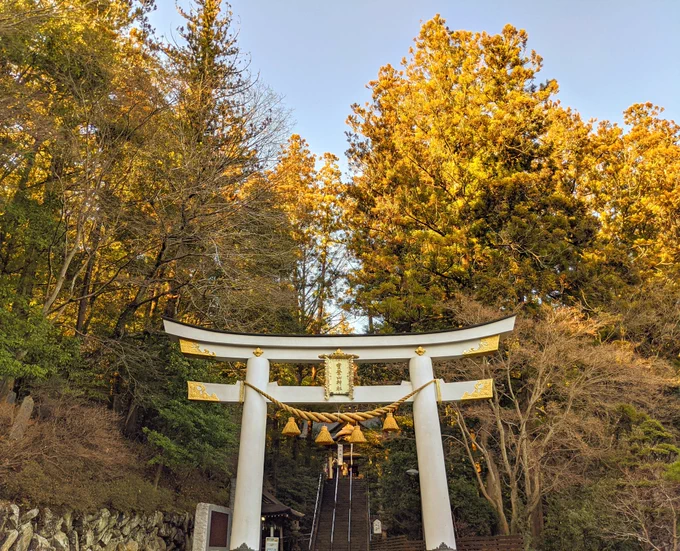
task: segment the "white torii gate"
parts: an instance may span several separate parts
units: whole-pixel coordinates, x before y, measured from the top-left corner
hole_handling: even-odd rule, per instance
[[[413,334],[379,335],[336,335],[304,336],[248,334],[216,331],[164,319],[165,331],[179,342],[181,350],[185,355],[226,361],[247,361],[246,382],[282,402],[290,404],[367,403],[392,403],[433,379],[432,358],[444,359],[488,353],[497,350],[500,335],[514,330],[515,315],[492,322],[450,331]],[[493,380],[443,383],[427,386],[412,398],[421,498],[424,537],[427,550],[456,548],[437,405],[438,401],[457,401],[491,398],[493,394]],[[255,390],[241,383],[230,385],[195,382],[188,382],[189,399],[222,402],[243,402],[242,433],[249,436],[240,440],[230,549],[259,551],[261,532],[261,497],[263,484],[266,431],[267,400]],[[286,363],[318,363],[320,356],[332,353],[337,349],[356,355],[355,363],[409,362],[410,381],[395,385],[353,387],[353,397],[332,395],[327,398],[324,387],[310,386],[280,386],[275,382],[269,382],[270,361]]]

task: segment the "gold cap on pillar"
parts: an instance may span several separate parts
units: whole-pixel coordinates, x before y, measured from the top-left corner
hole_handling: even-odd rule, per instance
[[[335,443],[326,425],[322,425],[322,427],[315,441],[317,444],[326,445],[331,445]]]
[[[300,436],[301,432],[294,418],[295,417],[289,417],[288,421],[282,432],[283,435],[289,437],[295,437]]]

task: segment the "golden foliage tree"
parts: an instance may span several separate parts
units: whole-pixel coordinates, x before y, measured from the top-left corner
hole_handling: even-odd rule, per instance
[[[629,265],[632,272],[629,276],[634,282],[654,276],[677,277],[680,259],[680,127],[675,122],[661,118],[662,109],[649,103],[633,105],[624,112],[624,122],[629,128],[627,132],[617,125],[602,122],[593,136],[591,169],[588,188],[591,193],[591,204],[598,214],[602,227],[599,233],[605,254],[614,262]]]
[[[294,133],[280,152],[275,168],[268,175],[280,210],[285,214],[290,225],[295,265],[291,282],[297,298],[297,331],[319,333],[335,330],[342,326],[342,319],[332,308],[330,301],[337,296],[339,279],[345,269],[341,219],[341,176],[336,157],[326,152],[320,159],[310,151],[306,141]],[[323,163],[320,169],[316,167],[319,160]]]
[[[354,105],[349,121],[353,133],[349,155],[357,174],[349,188],[348,218],[352,231],[351,249],[362,265],[350,278],[360,307],[400,329],[426,328],[441,321],[442,311],[436,306],[462,288],[485,302],[509,306],[537,300],[565,299],[578,293],[585,249],[593,238],[597,225],[583,201],[575,196],[575,168],[571,161],[587,132],[576,114],[562,110],[553,98],[558,86],[554,81],[537,83],[542,60],[535,52],[527,52],[527,33],[507,25],[499,36],[449,30],[440,16],[425,23],[401,71],[386,65],[370,85],[373,100],[365,106]]]

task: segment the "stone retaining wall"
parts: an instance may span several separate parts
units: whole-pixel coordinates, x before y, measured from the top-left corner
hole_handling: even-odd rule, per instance
[[[49,508],[21,510],[16,504],[0,501],[0,551],[93,551],[97,550],[114,551],[190,551],[194,517],[188,513],[181,514],[156,512],[151,514],[121,513],[104,509],[92,514],[53,513]]]

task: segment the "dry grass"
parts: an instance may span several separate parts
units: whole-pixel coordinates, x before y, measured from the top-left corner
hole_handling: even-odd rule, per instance
[[[32,461],[45,465],[51,465],[67,474],[64,470],[64,465],[76,464],[85,471],[98,470],[106,477],[115,478],[127,472],[137,461],[128,444],[120,434],[118,427],[119,417],[103,407],[84,404],[71,398],[56,399],[47,397],[37,397],[36,409],[22,440],[9,442],[7,438],[11,427],[12,406],[5,405],[0,408],[0,480],[4,479],[22,468],[27,462]]]
[[[105,407],[63,395],[57,398],[52,394],[38,392],[33,395],[37,405],[22,440],[9,442],[8,437],[18,407],[0,403],[0,496],[30,506],[45,506],[76,511],[92,511],[102,507],[107,507],[121,511],[192,511],[198,501],[209,499],[225,502],[229,496],[222,484],[209,483],[198,473],[188,473],[181,481],[165,479],[165,486],[154,489],[151,479],[153,474],[147,464],[152,452],[143,445],[126,440],[120,432],[120,417]]]
[[[145,461],[137,455],[138,450],[119,433],[119,417],[107,409],[67,397],[56,398],[38,395],[36,399],[36,408],[23,438],[17,441],[9,441],[8,437],[16,407],[5,404],[0,407],[0,486],[4,497],[33,506],[48,506],[86,512],[104,506],[122,510],[152,511],[162,505],[172,504],[176,499],[169,490],[154,491],[152,485],[145,477]]]

